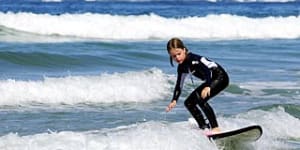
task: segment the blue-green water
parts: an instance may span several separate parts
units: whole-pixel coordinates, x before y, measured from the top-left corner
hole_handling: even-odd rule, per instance
[[[172,2],[165,1],[129,2],[96,2],[72,1],[50,2],[28,1],[20,2],[0,1],[0,145],[0,149],[10,150],[15,149],[88,149],[119,149],[124,150],[131,149],[218,149],[187,121],[190,116],[183,105],[184,98],[196,87],[188,79],[178,105],[173,111],[166,113],[165,109],[171,99],[176,78],[176,67],[171,67],[166,49],[166,43],[173,35],[182,38],[189,50],[214,60],[225,67],[230,77],[230,86],[222,93],[210,101],[216,112],[219,123],[223,130],[233,129],[252,124],[258,124],[263,127],[264,133],[260,140],[253,144],[251,149],[299,149],[300,132],[294,129],[300,128],[300,66],[300,57],[299,2],[278,3],[258,2],[190,2],[186,1]],[[196,80],[195,85],[202,82]]]

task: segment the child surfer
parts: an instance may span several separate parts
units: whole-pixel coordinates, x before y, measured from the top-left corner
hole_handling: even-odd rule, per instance
[[[185,106],[191,114],[195,119],[200,129],[211,128],[207,134],[212,134],[219,133],[220,129],[217,122],[215,114],[212,108],[208,103],[208,100],[216,95],[227,87],[229,83],[229,78],[226,72],[219,64],[204,57],[190,52],[188,50],[182,41],[178,38],[173,38],[168,41],[167,46],[168,53],[170,56],[170,62],[173,67],[173,60],[178,63],[177,72],[177,79],[172,100],[168,106],[167,105],[166,111],[168,112],[175,107],[182,90],[183,85],[185,77],[190,74],[204,81],[201,85],[196,88],[187,98],[184,103]],[[201,108],[210,123],[210,127],[206,124],[203,116],[201,111],[198,109],[197,105]]]

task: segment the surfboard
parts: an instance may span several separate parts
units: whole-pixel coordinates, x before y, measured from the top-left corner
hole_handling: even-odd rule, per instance
[[[207,135],[207,137],[216,142],[217,146],[223,147],[221,148],[223,149],[245,149],[245,146],[250,143],[257,141],[261,136],[263,132],[262,128],[258,125],[251,125],[253,126],[249,126],[242,128],[234,130],[223,132],[217,134]]]
[[[225,132],[223,132],[216,134],[208,135],[209,138],[216,140],[216,139],[229,138],[238,138],[239,141],[249,141],[249,142],[258,140],[262,134],[262,128],[258,125],[252,125],[254,126],[250,126],[238,129]]]

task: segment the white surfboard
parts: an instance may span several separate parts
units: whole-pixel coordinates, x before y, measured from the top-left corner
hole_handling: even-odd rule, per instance
[[[245,145],[256,141],[260,138],[263,132],[261,127],[258,125],[252,125],[254,126],[250,126],[234,130],[223,132],[217,134],[207,135],[207,137],[216,142],[216,144],[224,149],[241,149],[241,148],[245,149]]]

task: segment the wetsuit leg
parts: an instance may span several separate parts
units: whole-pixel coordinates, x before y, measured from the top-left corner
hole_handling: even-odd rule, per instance
[[[205,121],[201,112],[197,107],[196,105],[198,104],[206,116],[210,124],[210,128],[213,128],[218,127],[218,122],[217,124],[216,116],[212,108],[207,102],[209,99],[213,97],[219,93],[227,87],[229,83],[229,79],[227,75],[227,74],[220,73],[219,78],[216,79],[212,81],[211,87],[211,91],[210,96],[204,99],[201,98],[200,94],[201,92],[205,86],[204,84],[201,85],[192,92],[185,102],[185,105],[192,115],[196,120],[200,128],[204,129],[204,128],[208,126],[205,123]]]
[[[217,124],[216,116],[212,108],[209,104],[210,103],[204,102],[200,103],[199,105],[203,111],[207,118],[210,124],[210,128],[213,128],[218,127],[218,122]]]
[[[194,118],[198,124],[199,128],[203,129],[207,128],[207,125],[206,124],[203,116],[202,113],[197,106],[199,104],[199,100],[197,91],[198,87],[197,89],[193,91],[185,101],[185,103],[184,101],[185,106]]]
[[[228,76],[226,74],[222,76],[222,78],[214,80],[211,85],[211,91],[210,96],[205,99],[201,99],[203,98],[199,97],[199,105],[203,111],[209,121],[211,128],[219,127],[218,126],[218,125],[215,114],[212,108],[207,102],[208,100],[216,95],[226,88],[228,86],[229,82]],[[200,89],[196,88],[200,91],[202,91],[203,88],[201,89],[202,88],[198,88]]]

